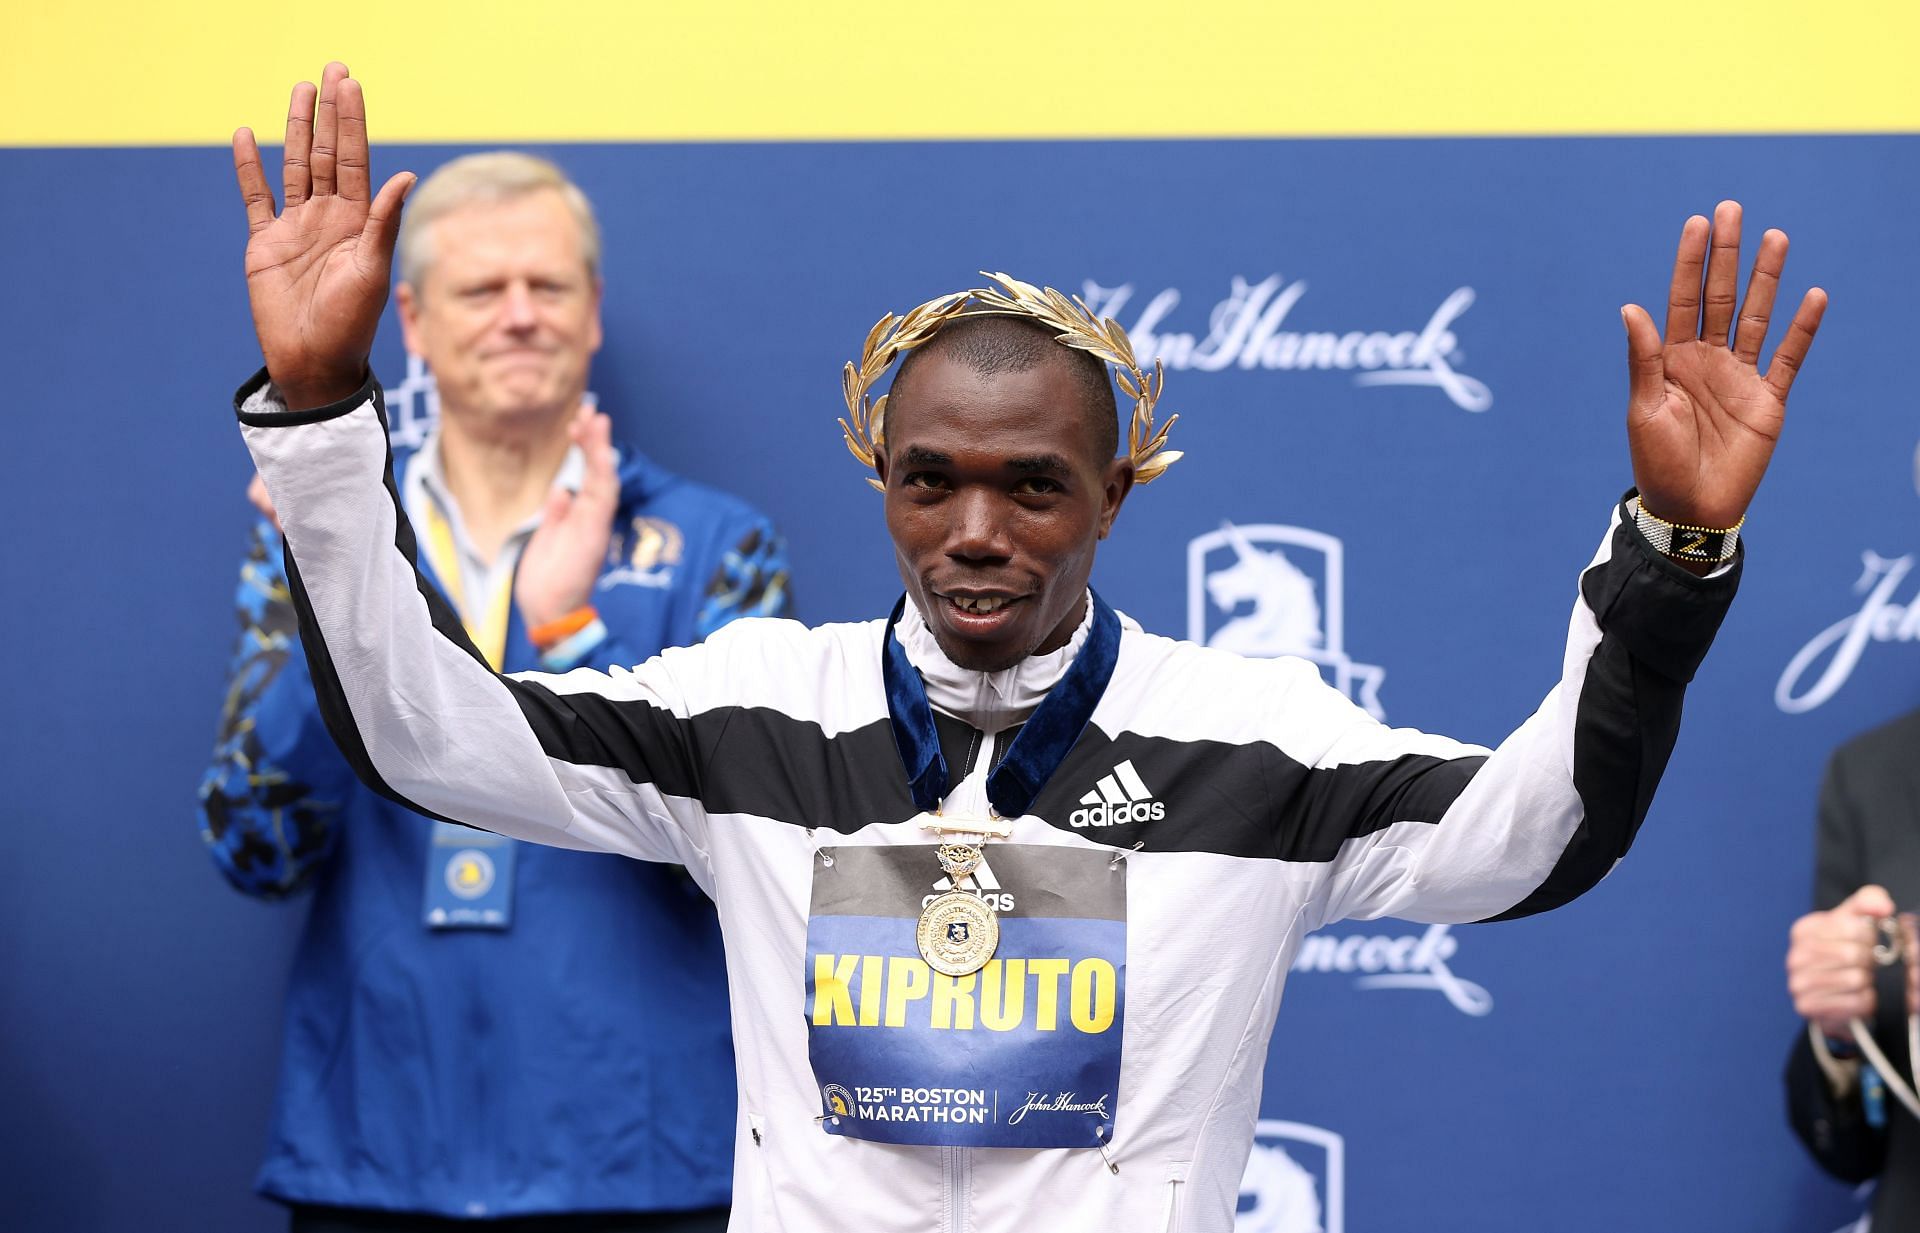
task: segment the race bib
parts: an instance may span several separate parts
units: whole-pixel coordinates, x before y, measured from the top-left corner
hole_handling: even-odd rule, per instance
[[[1092,849],[991,843],[980,866],[956,888],[943,876],[932,845],[829,847],[815,864],[805,971],[810,1058],[828,1133],[897,1144],[980,1147],[1095,1147],[1110,1141],[1117,1111],[1125,995],[1126,862]],[[998,914],[999,938],[994,954],[978,972],[956,978],[932,970],[915,940],[921,911],[934,897],[952,889],[974,892]]]

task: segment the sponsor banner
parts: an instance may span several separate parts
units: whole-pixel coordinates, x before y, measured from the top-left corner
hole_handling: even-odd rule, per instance
[[[899,1144],[983,1147],[1095,1147],[1110,1139],[1117,1111],[1123,1021],[1126,944],[1125,864],[1098,850],[1035,845],[988,845],[986,862],[956,888],[939,871],[931,845],[823,847],[813,882],[805,976],[811,1064],[822,1095],[822,1123],[829,1133]],[[998,913],[999,944],[981,971],[957,977],[934,971],[921,955],[915,935],[923,905],[949,889],[978,895]]]
[[[1890,558],[1868,549],[1861,554],[1862,569],[1852,588],[1856,610],[1831,624],[1809,640],[1793,656],[1778,679],[1773,701],[1780,710],[1793,715],[1813,710],[1831,699],[1847,682],[1874,644],[1913,642],[1920,639],[1920,589],[1908,582],[1916,558],[1912,553]]]
[[[1362,990],[1411,990],[1438,993],[1456,1010],[1475,1017],[1488,1015],[1494,1006],[1492,994],[1482,985],[1453,973],[1449,962],[1458,952],[1459,942],[1448,924],[1431,924],[1418,933],[1376,933],[1352,927],[1320,932],[1304,938],[1291,966],[1292,974],[1351,974],[1355,988]]]
[[[1455,287],[1417,328],[1357,328],[1348,323],[1296,323],[1295,311],[1308,291],[1308,283],[1274,274],[1258,281],[1235,275],[1227,295],[1206,314],[1204,329],[1177,319],[1182,293],[1169,287],[1138,303],[1131,283],[1108,287],[1092,281],[1083,282],[1082,298],[1096,315],[1121,320],[1141,361],[1158,361],[1169,369],[1212,373],[1228,370],[1352,372],[1356,387],[1416,386],[1437,388],[1457,409],[1481,413],[1493,406],[1493,393],[1485,383],[1456,369],[1463,352],[1454,327],[1476,300],[1472,287]]]

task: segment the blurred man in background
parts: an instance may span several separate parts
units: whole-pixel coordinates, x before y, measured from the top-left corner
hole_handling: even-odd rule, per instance
[[[1906,999],[1899,965],[1883,966],[1873,960],[1879,918],[1920,908],[1920,714],[1913,712],[1841,746],[1829,764],[1820,794],[1815,902],[1822,908],[1795,921],[1787,957],[1789,991],[1809,1027],[1796,1040],[1786,1075],[1792,1125],[1817,1161],[1832,1174],[1855,1183],[1878,1177],[1871,1227],[1878,1233],[1920,1231],[1920,1121],[1905,1111],[1863,1060],[1852,1022],[1863,1021],[1910,1085],[1917,1061],[1907,1058]]]
[[[415,814],[361,786],[325,731],[297,631],[270,500],[255,484],[264,513],[241,573],[238,638],[213,764],[201,788],[205,839],[223,874],[242,891],[265,898],[315,893],[289,984],[281,1081],[259,1190],[292,1206],[293,1230],[433,1228],[443,1219],[505,1221],[488,1228],[699,1230],[723,1228],[731,1175],[735,1088],[720,938],[713,906],[679,868],[515,843]],[[440,424],[418,450],[396,453],[392,476],[427,567],[484,654],[503,671],[639,664],[663,647],[695,643],[734,617],[787,612],[785,548],[765,518],[741,500],[668,473],[635,451],[614,449],[609,422],[585,398],[590,360],[602,342],[598,229],[586,197],[550,163],[517,153],[458,158],[419,186],[400,241],[398,304],[407,349],[429,366],[439,388]]]

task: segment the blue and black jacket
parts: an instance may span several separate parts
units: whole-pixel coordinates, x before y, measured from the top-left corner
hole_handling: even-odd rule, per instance
[[[735,1087],[720,934],[712,904],[679,868],[526,844],[517,851],[511,926],[504,930],[429,930],[422,922],[431,822],[362,787],[326,732],[298,636],[277,531],[264,520],[257,525],[238,589],[239,634],[213,762],[201,786],[203,836],[226,878],[244,892],[273,900],[310,890],[314,899],[290,977],[280,1084],[259,1190],[283,1201],[482,1217],[561,1211],[689,1209],[726,1203],[731,1180]],[[735,617],[788,614],[786,548],[768,521],[744,501],[669,473],[633,450],[623,450],[614,542],[593,599],[609,634],[581,663],[596,668],[637,665],[665,646],[694,644]],[[506,671],[541,666],[516,611],[507,634]],[[395,454],[396,479],[416,455]]]

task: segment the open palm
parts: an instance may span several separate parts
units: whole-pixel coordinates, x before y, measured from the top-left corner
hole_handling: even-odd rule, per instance
[[[371,196],[364,96],[344,65],[329,64],[317,92],[311,82],[296,85],[290,103],[283,164],[284,208],[277,214],[252,131],[240,129],[233,139],[235,167],[250,226],[245,265],[252,313],[268,371],[290,407],[301,410],[351,395],[359,386],[388,291],[392,255],[403,200],[415,178],[409,173],[396,174]]]
[[[1766,468],[1782,427],[1788,393],[1810,347],[1827,302],[1823,290],[1808,290],[1764,375],[1757,367],[1788,247],[1787,235],[1775,229],[1764,234],[1736,322],[1741,208],[1730,200],[1717,207],[1713,221],[1695,215],[1683,228],[1673,273],[1664,339],[1645,310],[1632,304],[1623,310],[1629,348],[1630,390],[1628,429],[1635,478],[1645,509],[1668,522],[1714,529],[1731,528],[1741,520]]]

